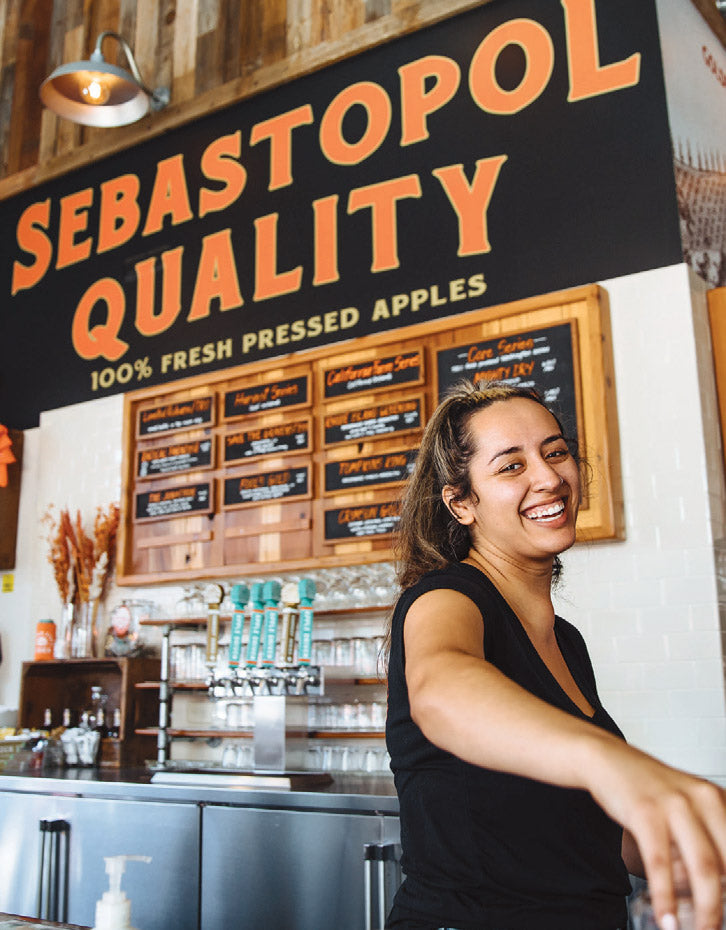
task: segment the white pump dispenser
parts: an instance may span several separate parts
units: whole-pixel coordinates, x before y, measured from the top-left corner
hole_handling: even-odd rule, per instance
[[[131,927],[130,920],[131,902],[121,890],[121,877],[124,872],[126,861],[134,861],[151,862],[151,857],[138,855],[120,855],[111,857],[104,857],[106,871],[109,876],[109,890],[104,893],[96,905],[94,930],[135,930]]]

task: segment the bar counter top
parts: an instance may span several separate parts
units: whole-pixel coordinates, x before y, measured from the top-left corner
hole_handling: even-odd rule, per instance
[[[277,784],[262,772],[248,784],[239,784],[234,770],[211,779],[206,774],[196,782],[189,775],[181,785],[152,781],[153,772],[146,768],[107,769],[103,768],[68,768],[42,772],[27,772],[20,774],[0,771],[0,791],[67,796],[230,805],[234,806],[367,813],[398,814],[398,803],[392,776],[336,774],[330,784],[303,784],[290,788]]]
[[[89,928],[80,927],[80,925],[42,921],[32,918],[27,918],[0,913],[0,930],[51,930],[61,928],[64,930],[89,930]]]

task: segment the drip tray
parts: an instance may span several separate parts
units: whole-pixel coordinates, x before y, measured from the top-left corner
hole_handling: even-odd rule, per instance
[[[280,790],[301,790],[329,785],[333,780],[329,773],[322,772],[233,771],[226,769],[199,768],[201,769],[159,769],[152,775],[151,782],[156,784],[179,785],[196,785],[223,788],[274,788]]]

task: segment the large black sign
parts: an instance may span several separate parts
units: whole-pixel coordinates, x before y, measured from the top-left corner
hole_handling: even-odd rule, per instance
[[[505,0],[489,3],[207,116],[0,203],[0,423],[22,428],[37,424],[39,411],[518,299],[679,262],[682,256],[654,0]]]

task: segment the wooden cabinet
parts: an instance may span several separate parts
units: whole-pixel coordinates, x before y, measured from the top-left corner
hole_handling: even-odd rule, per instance
[[[156,745],[154,737],[136,732],[154,725],[158,720],[158,704],[153,693],[135,687],[144,681],[158,679],[160,674],[160,662],[158,658],[141,657],[133,658],[108,658],[97,659],[77,659],[41,662],[25,662],[22,668],[19,720],[20,727],[37,728],[42,726],[45,708],[50,709],[54,726],[61,722],[64,708],[70,708],[75,722],[79,713],[90,705],[92,686],[99,684],[108,697],[107,709],[110,720],[114,709],[119,708],[121,712],[121,724],[118,738],[103,738],[101,745],[99,765],[114,767],[140,764],[155,756]]]

